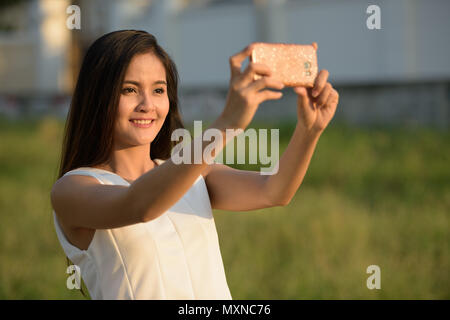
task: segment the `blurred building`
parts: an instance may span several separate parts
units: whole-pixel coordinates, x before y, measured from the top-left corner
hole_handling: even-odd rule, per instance
[[[181,110],[185,120],[211,119],[218,115],[224,106],[230,73],[227,59],[253,41],[300,43],[318,42],[319,68],[329,70],[331,83],[339,90],[341,98],[336,118],[355,124],[428,124],[447,128],[450,121],[450,42],[448,42],[450,2],[446,0],[353,1],[349,0],[190,0],[77,0],[21,0],[19,4],[6,7],[0,14],[0,19],[13,21],[15,28],[0,31],[0,112],[12,115],[25,112],[66,114],[75,72],[81,55],[73,55],[77,48],[83,50],[100,35],[117,29],[143,29],[153,34],[176,62],[181,79],[180,90]],[[296,116],[295,96],[288,88],[282,101],[262,103],[255,119],[291,118]],[[81,30],[69,30],[66,26],[66,8],[73,3],[81,7]],[[379,5],[381,16],[381,29],[369,30],[365,22],[370,15],[366,11],[370,4]]]

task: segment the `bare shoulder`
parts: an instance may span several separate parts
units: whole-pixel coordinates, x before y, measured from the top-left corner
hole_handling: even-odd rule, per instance
[[[100,184],[93,176],[71,175],[66,175],[57,180],[53,186],[51,193],[51,201],[54,212],[58,216],[59,224],[68,240],[71,244],[82,250],[86,250],[88,247],[93,237],[95,230],[90,228],[77,227],[72,224],[69,216],[75,213],[72,209],[76,206],[76,202],[79,197],[81,197],[83,190],[86,186]]]
[[[81,175],[67,175],[58,179],[54,184],[52,188],[50,196],[53,209],[60,219],[65,220],[66,213],[71,211],[70,209],[74,204],[77,199],[81,197],[86,187],[100,184],[96,178],[91,176]]]
[[[54,184],[51,191],[51,195],[56,197],[64,195],[67,193],[74,193],[78,187],[83,187],[87,185],[100,184],[96,178],[92,176],[82,175],[66,175],[58,179]]]
[[[124,185],[113,185],[101,184],[95,177],[78,174],[74,175],[67,175],[59,179],[54,185],[51,192],[51,200],[52,206],[55,212],[67,226],[76,228],[107,229],[120,227],[141,222],[140,212],[133,210],[130,206],[129,187]]]

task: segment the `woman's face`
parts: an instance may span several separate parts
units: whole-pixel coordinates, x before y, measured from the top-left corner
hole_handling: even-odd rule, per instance
[[[160,130],[169,111],[169,99],[167,93],[167,85],[165,68],[161,61],[152,53],[137,54],[133,57],[127,69],[121,91],[118,109],[118,115],[115,127],[115,134],[116,142],[121,146],[132,146],[148,144],[152,142]],[[143,123],[139,124],[132,121],[138,119],[153,119],[151,124]]]

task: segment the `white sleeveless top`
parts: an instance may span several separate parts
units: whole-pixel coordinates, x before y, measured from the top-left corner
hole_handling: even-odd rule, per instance
[[[211,206],[204,178],[200,175],[183,197],[161,216],[148,222],[110,229],[97,229],[87,250],[81,250],[69,242],[59,224],[57,216],[53,210],[56,234],[67,257],[80,268],[81,276],[92,299],[232,299],[227,283]],[[95,168],[83,167],[69,171],[65,175],[73,174],[94,176],[101,184],[130,186],[127,181],[112,172]],[[162,159],[154,159],[158,164],[163,163]]]

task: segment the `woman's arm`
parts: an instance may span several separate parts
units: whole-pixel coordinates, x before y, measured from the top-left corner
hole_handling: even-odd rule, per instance
[[[205,179],[212,208],[231,211],[248,211],[276,206],[279,204],[273,202],[266,188],[267,175],[262,175],[257,171],[239,170],[223,164],[211,164],[203,175]]]
[[[327,80],[329,74],[327,70],[321,70],[317,77],[313,88],[295,87],[294,91],[298,94],[297,109],[298,122],[290,142],[280,161],[279,170],[277,174],[268,177],[267,182],[267,187],[276,202],[286,205],[290,202],[302,182],[307,170],[318,140],[320,136],[334,116],[339,100],[339,94]]]
[[[289,143],[279,162],[278,172],[273,175],[262,175],[255,171],[238,170],[221,164],[210,165],[205,174],[207,186],[211,202],[212,208],[234,211],[244,211],[283,205],[287,205],[295,194],[304,178],[320,135],[333,117],[337,107],[339,95],[327,81],[328,71],[323,69],[316,79],[314,88],[309,89],[298,87],[293,89],[298,95],[297,109],[298,119],[297,125]],[[314,90],[318,93],[313,95]]]
[[[280,159],[278,172],[276,174],[267,176],[266,187],[267,191],[271,198],[273,203],[278,203],[282,205],[287,205],[295,194],[302,182],[308,168],[317,143],[320,136],[320,134],[310,134],[306,133],[297,125],[287,148]]]
[[[212,208],[217,209],[233,211],[246,211],[278,206],[282,206],[287,205],[301,183],[306,172],[319,137],[319,135],[307,135],[297,126],[289,144],[282,156],[279,162],[279,169],[277,174],[271,175],[261,175],[259,171],[238,170],[223,164],[211,164],[203,175],[207,186]]]
[[[207,169],[210,159],[202,158],[200,162],[191,164],[174,162],[171,156],[167,161],[144,174],[133,182],[129,187],[121,186],[101,185],[95,178],[72,175],[64,176],[55,183],[51,193],[51,200],[54,208],[64,225],[71,228],[109,229],[149,221],[158,217],[177,202],[189,189],[200,175]],[[271,74],[267,66],[250,62],[247,68],[241,73],[241,63],[251,54],[252,44],[229,59],[231,72],[230,86],[225,107],[221,115],[208,129],[215,129],[221,133],[225,140],[222,145],[214,140],[213,157],[226,145],[226,129],[245,129],[253,117],[260,103],[273,99],[279,99],[283,94],[267,89],[272,88],[282,89],[283,84],[270,77],[253,81],[255,75],[266,76]],[[194,153],[200,151],[203,155],[206,148],[210,151],[211,144],[209,140],[202,141],[198,144],[196,139],[202,140],[203,133],[191,143],[190,148],[183,148],[183,155],[190,152],[191,158],[195,161]],[[201,146],[201,150],[196,150],[197,145]]]

